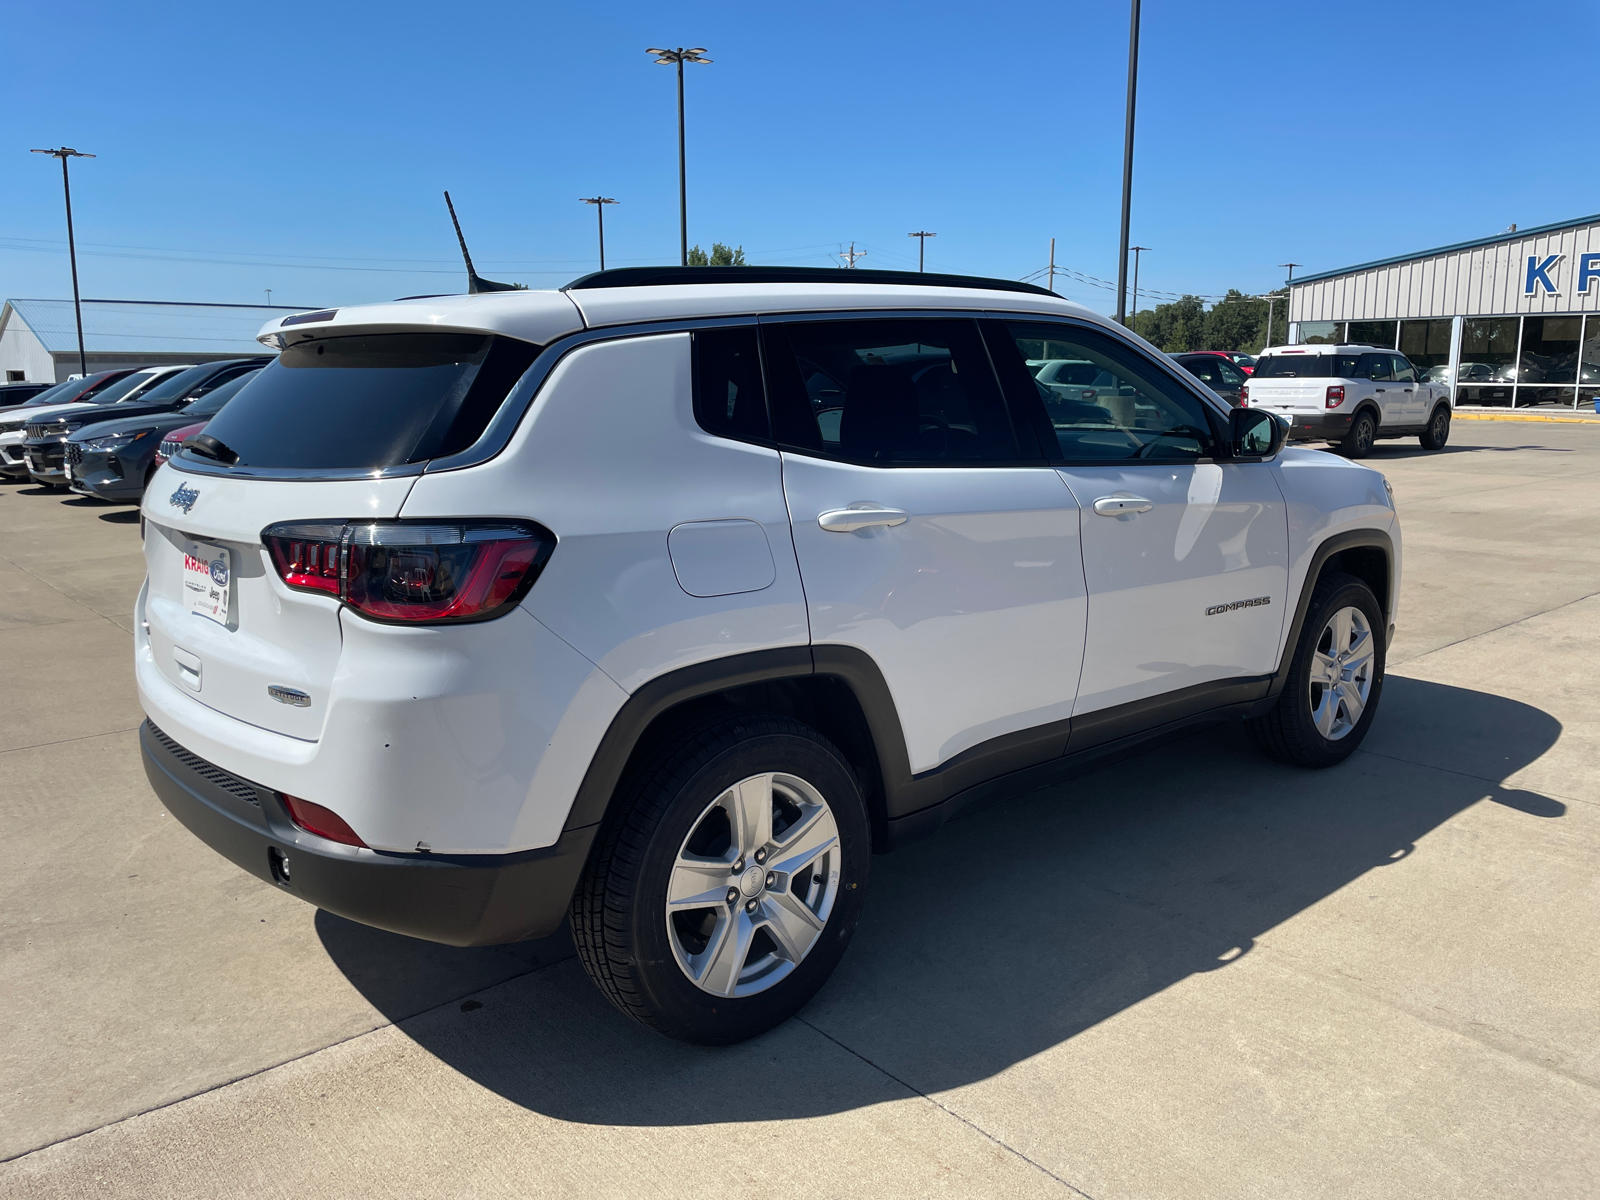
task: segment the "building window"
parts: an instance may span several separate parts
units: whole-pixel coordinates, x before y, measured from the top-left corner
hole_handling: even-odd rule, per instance
[[[25,382],[25,371],[15,370],[6,370],[6,383],[12,383]]]
[[[1523,319],[1521,349],[1516,377],[1518,385],[1516,403],[1518,407],[1545,404],[1570,406],[1575,402],[1572,386],[1576,381],[1581,336],[1582,318],[1577,316],[1528,316]]]
[[[1347,323],[1341,322],[1322,321],[1324,322],[1299,322],[1299,344],[1340,344],[1346,341],[1345,332]]]
[[[1460,357],[1456,379],[1456,403],[1474,405],[1511,405],[1513,397],[1519,317],[1503,318],[1466,318],[1463,323]]]
[[[1586,318],[1585,333],[1580,352],[1578,405],[1587,408],[1592,404],[1597,406],[1595,411],[1600,412],[1600,315],[1591,315]]]
[[[1387,349],[1397,349],[1397,323],[1394,319],[1381,321],[1353,321],[1348,323],[1348,337],[1352,344],[1370,345]]]
[[[1428,380],[1447,382],[1453,320],[1446,319],[1406,320],[1400,321],[1399,350]]]

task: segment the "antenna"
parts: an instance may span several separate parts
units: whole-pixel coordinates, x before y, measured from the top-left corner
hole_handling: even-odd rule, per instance
[[[476,274],[466,243],[449,194],[447,189],[444,194],[466,267],[468,280],[468,294],[520,290],[515,285],[486,280]]]

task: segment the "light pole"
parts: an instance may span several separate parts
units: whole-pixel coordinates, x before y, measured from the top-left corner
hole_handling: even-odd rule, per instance
[[[56,149],[35,149],[31,152],[59,157],[62,165],[67,227],[69,239],[69,258],[71,269],[81,374],[87,376],[87,370],[79,288],[75,257],[75,243],[70,195],[70,185],[68,171],[68,159],[74,157],[94,158],[96,155],[79,152],[72,148],[63,147]]]
[[[267,305],[269,308],[271,305],[271,301],[272,289],[267,288],[262,290],[264,290],[266,295]]]
[[[605,261],[603,211],[605,205],[620,203],[614,199],[599,195],[591,198],[580,198],[581,202],[595,206],[598,221],[600,270],[605,271]]]
[[[927,238],[937,236],[936,233],[925,231],[917,231],[907,235],[919,239],[919,273],[924,272],[925,252],[925,244]]]
[[[688,249],[686,203],[686,179],[684,81],[683,67],[685,62],[704,63],[708,64],[714,61],[704,57],[705,47],[686,48],[649,48],[646,52],[657,56],[655,63],[666,65],[677,65],[677,95],[680,196],[680,261],[682,266],[688,266]]]
[[[1286,289],[1286,324],[1289,311],[1290,298],[1292,297],[1292,277],[1294,268],[1303,264],[1289,262],[1278,266],[1288,269],[1288,275]],[[1269,314],[1269,343],[1271,331]],[[1287,339],[1287,327],[1286,329],[1286,341]]]
[[[1140,257],[1140,253],[1152,248],[1139,246],[1130,247],[1134,254],[1133,293],[1133,304],[1129,327],[1136,330],[1137,308],[1139,290],[1138,285],[1138,280]]]
[[[1119,323],[1126,323],[1127,273],[1136,100],[1136,88],[1140,23],[1140,0],[1131,0],[1128,79],[1125,124],[1125,136],[1119,253],[1117,308],[1116,317]]]

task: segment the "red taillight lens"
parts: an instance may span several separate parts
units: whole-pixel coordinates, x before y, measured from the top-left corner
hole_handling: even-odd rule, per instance
[[[296,523],[272,526],[262,536],[281,578],[290,587],[336,595],[357,612],[377,621],[431,623],[480,620],[508,611],[532,585],[554,546],[555,538],[537,525],[498,521],[454,522]]]
[[[295,824],[306,831],[335,842],[365,848],[366,844],[338,814],[323,806],[293,796],[279,793]]]
[[[1240,389],[1240,406],[1248,407],[1249,399],[1249,384],[1243,384]]]
[[[1345,390],[1342,385],[1331,385],[1326,388],[1325,407],[1331,409],[1339,406],[1344,402]]]
[[[346,524],[324,522],[274,526],[263,532],[263,540],[283,581],[292,588],[337,595],[341,593],[340,560]]]

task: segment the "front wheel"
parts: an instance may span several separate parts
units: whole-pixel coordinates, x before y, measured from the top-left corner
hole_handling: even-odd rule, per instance
[[[1370,412],[1362,412],[1356,416],[1350,429],[1340,444],[1340,450],[1343,455],[1352,459],[1364,458],[1371,452],[1376,434],[1376,424]]]
[[[737,1042],[770,1029],[798,1011],[824,984],[846,950],[862,904],[870,854],[870,828],[860,789],[845,758],[816,730],[784,716],[736,717],[701,727],[672,741],[638,772],[608,823],[572,902],[571,923],[580,959],[598,988],[626,1015],[668,1036],[706,1045]]]
[[[1386,651],[1382,609],[1368,584],[1347,574],[1334,574],[1318,580],[1283,688],[1273,709],[1248,724],[1257,743],[1272,756],[1295,765],[1322,768],[1340,763],[1358,748],[1372,724],[1382,689]]]
[[[1425,430],[1420,436],[1421,447],[1429,451],[1437,451],[1443,449],[1447,442],[1450,430],[1450,408],[1441,404],[1435,409]]]

